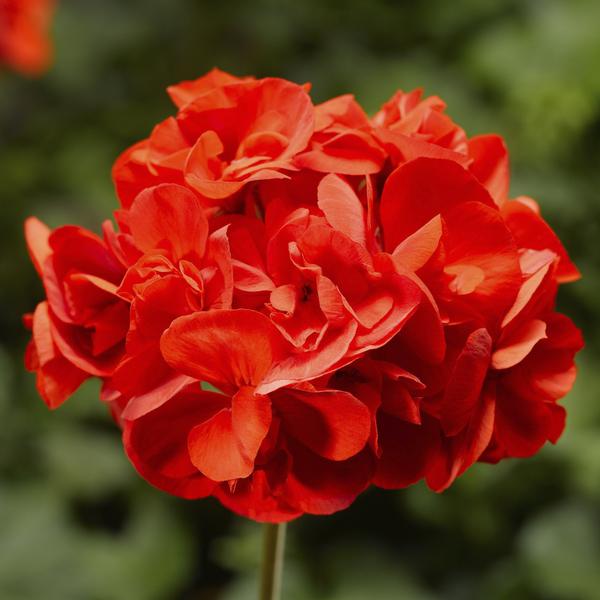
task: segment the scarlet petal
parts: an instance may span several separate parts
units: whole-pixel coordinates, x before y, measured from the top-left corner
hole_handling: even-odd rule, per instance
[[[575,355],[583,346],[582,334],[566,316],[555,313],[546,318],[546,332],[548,337],[539,341],[525,359],[515,367],[506,371],[502,380],[503,386],[511,390],[516,395],[521,396],[530,400],[555,402],[569,392],[573,385],[576,374],[576,368],[573,361]]]
[[[27,245],[31,259],[39,275],[43,277],[43,266],[51,251],[49,244],[50,229],[47,226],[35,217],[30,217],[25,222],[25,236]]]
[[[494,428],[496,399],[495,385],[487,385],[481,393],[480,400],[466,428],[457,435],[449,438],[443,438],[441,447],[429,463],[426,478],[427,485],[435,491],[440,492],[450,486],[455,479],[480,458],[490,442]]]
[[[196,313],[176,319],[161,338],[161,351],[166,361],[176,370],[202,381],[207,381],[223,390],[234,391],[243,386],[259,384],[274,366],[289,353],[289,346],[275,326],[265,315],[252,310],[241,309],[237,310],[219,310]]]
[[[469,172],[454,161],[428,158],[418,158],[397,168],[388,178],[383,191],[380,210],[386,250],[392,251],[406,238],[427,223],[435,216],[448,210],[466,201],[478,202],[495,208],[494,202],[485,189]]]
[[[38,370],[36,387],[40,395],[50,409],[56,409],[65,402],[79,387],[89,376],[88,374],[78,368],[61,356],[57,356],[55,359],[47,363]]]
[[[71,271],[91,274],[117,285],[121,280],[124,272],[123,266],[109,251],[105,242],[92,232],[80,227],[68,225],[53,230],[48,240],[54,255],[54,267],[60,269],[67,268]]]
[[[534,319],[522,325],[514,331],[502,336],[492,357],[492,366],[496,369],[506,369],[512,367],[522,361],[539,341],[547,337],[546,330],[546,323],[538,319]]]
[[[37,388],[40,395],[49,408],[54,409],[58,407],[89,377],[88,373],[76,366],[64,357],[54,343],[52,336],[52,328],[47,303],[43,302],[38,305],[34,313],[32,326],[33,332],[33,338],[28,347],[26,355],[26,366],[28,370],[37,372]]]
[[[431,143],[411,136],[381,128],[376,130],[375,135],[379,141],[383,144],[392,159],[393,164],[404,163],[422,157],[437,159],[451,160],[465,167],[469,165],[469,158],[463,154],[439,145],[435,143]]]
[[[321,131],[336,123],[340,123],[349,127],[357,129],[362,129],[368,127],[369,123],[368,118],[363,109],[352,94],[345,94],[333,98],[315,106],[315,131]]]
[[[179,108],[181,108],[195,99],[199,96],[213,89],[227,85],[245,81],[250,78],[239,78],[223,71],[217,68],[214,68],[205,75],[193,81],[186,81],[168,87],[167,91],[172,101]]]
[[[556,235],[549,226],[536,211],[532,209],[526,199],[516,199],[505,204],[502,209],[502,213],[507,225],[515,237],[520,247],[541,250],[549,249],[559,256],[559,263],[557,277],[559,282],[564,283],[577,280],[581,277],[577,268],[570,259],[564,247]]]
[[[90,354],[88,348],[81,344],[81,328],[68,325],[63,323],[51,315],[50,319],[52,332],[52,338],[57,347],[59,352],[70,362],[88,374],[103,377],[107,377],[112,375],[121,358],[121,351],[119,347],[116,347],[112,350],[97,357]]]
[[[273,290],[270,295],[270,301],[272,306],[277,310],[283,312],[290,313],[290,314],[294,312],[296,305],[297,297],[296,299],[297,293],[296,288],[291,284],[285,284],[278,287]]]
[[[469,169],[487,189],[499,207],[506,201],[508,197],[510,180],[508,151],[502,138],[497,135],[482,135],[471,138],[468,143],[469,149],[469,155],[474,161]]]
[[[391,255],[383,253],[377,258],[384,268],[391,263],[397,272],[411,280],[420,291],[422,296],[421,301],[413,315],[403,327],[401,335],[411,349],[412,353],[429,363],[437,364],[443,360],[446,349],[443,326],[437,304],[430,290],[418,276],[399,265]]]
[[[287,357],[274,366],[256,390],[262,394],[266,394],[285,386],[313,379],[342,366],[353,360],[351,357],[347,356],[348,350],[357,330],[356,322],[351,321],[344,328],[325,338],[317,350],[294,353],[288,353]]]
[[[433,255],[439,245],[442,234],[442,224],[440,216],[437,215],[415,232],[402,241],[394,250],[392,254],[395,263],[403,269],[410,271],[416,272],[426,264]]]
[[[243,388],[232,399],[232,408],[222,410],[206,421],[194,427],[188,436],[188,446],[192,463],[209,478],[215,481],[227,481],[247,477],[252,473],[257,452],[268,431],[271,420],[270,400],[266,397],[254,395],[253,389]]]
[[[519,316],[523,314],[533,302],[536,295],[545,290],[545,286],[552,277],[551,267],[556,258],[555,253],[548,251],[543,252],[535,252],[529,253],[534,255],[532,260],[523,260],[524,256],[527,259],[527,255],[523,254],[521,258],[521,267],[524,273],[528,277],[522,283],[517,294],[515,301],[505,315],[501,327],[505,327]],[[524,262],[528,263],[531,262],[531,266],[527,264],[527,268],[522,267]]]
[[[482,388],[490,363],[492,340],[487,330],[482,328],[470,334],[461,353],[457,359],[444,394],[439,414],[446,435],[455,435],[465,426],[477,406]]]
[[[255,131],[264,130],[277,130],[288,138],[288,144],[281,158],[291,158],[305,148],[314,130],[314,108],[309,96],[302,87],[287,81],[275,78],[265,78],[259,85],[257,89],[256,109],[259,116],[254,125]]]
[[[124,420],[123,441],[128,457],[142,476],[153,485],[169,493],[186,498],[198,498],[207,496],[212,492],[216,484],[200,473],[190,460],[187,444],[188,433],[195,423],[203,422],[225,406],[226,396],[189,388],[159,408],[136,420]]]
[[[304,512],[315,514],[330,514],[348,507],[367,486],[372,475],[374,466],[373,458],[367,449],[357,455],[345,461],[330,461],[315,454],[300,444],[290,441],[289,445],[292,456],[292,470],[281,493],[292,506]]]
[[[184,184],[182,173],[172,170],[168,170],[169,176],[165,178],[163,170],[160,176],[148,170],[147,163],[149,140],[146,139],[125,150],[117,159],[112,170],[112,176],[121,205],[125,209],[129,208],[139,193],[145,189],[167,181]]]
[[[235,486],[231,486],[226,483],[219,485],[214,494],[223,505],[237,514],[261,522],[268,522],[277,523],[286,522],[301,516],[302,511],[291,506],[287,498],[280,493],[280,479],[287,477],[287,465],[284,457],[280,455],[269,466],[267,470],[257,469],[251,477],[236,481]],[[278,472],[282,473],[279,477]]]
[[[333,228],[343,233],[356,242],[365,247],[366,241],[366,232],[365,211],[359,199],[348,183],[336,175],[331,174],[324,177],[321,181],[318,188],[318,205],[325,215],[327,220]]]
[[[130,399],[123,412],[123,419],[136,419],[156,409],[169,400],[187,386],[192,383],[193,379],[185,375],[178,374],[166,365],[157,346],[153,345],[145,351],[129,357],[119,365],[112,379],[112,383],[119,391]]]
[[[369,409],[351,394],[334,390],[316,391],[312,392],[286,388],[275,393],[273,399],[277,412],[282,418],[285,431],[320,456],[335,461],[346,460],[364,448],[370,434],[371,420]]]
[[[467,314],[477,312],[485,318],[494,322],[502,318],[517,296],[522,280],[518,249],[510,232],[505,225],[498,211],[479,202],[468,201],[448,211],[444,216],[448,232],[445,238],[447,249],[447,264],[444,270],[446,274],[455,276],[449,287],[458,297],[454,306],[450,302],[449,311],[459,311],[462,305],[458,300],[463,300]],[[474,236],[473,231],[479,231],[479,235]]]
[[[564,428],[566,412],[563,407],[550,402],[537,401],[519,395],[518,390],[506,389],[499,390],[496,412],[496,419],[495,434],[505,453],[512,457],[527,457],[536,453],[546,441],[550,440],[556,442]]]
[[[377,462],[377,467],[373,480],[374,485],[386,489],[399,489],[409,486],[423,478],[427,471],[427,467],[433,453],[437,451],[440,441],[440,433],[431,420],[427,420],[421,425],[410,423],[388,414],[381,414],[378,419],[379,444],[381,449],[381,455]]]
[[[54,12],[54,2],[49,0],[43,1],[37,0],[31,1],[17,0],[2,3],[2,31],[0,41],[0,53],[2,62],[27,75],[38,75],[47,68],[51,58],[52,50],[48,32],[51,19]]]
[[[335,173],[347,175],[362,175],[378,173],[381,169],[385,160],[385,153],[382,149],[368,133],[354,129],[342,127],[332,127],[330,131],[326,131],[321,135],[317,135],[313,145],[313,149],[298,155],[294,160],[294,164],[302,169],[310,169],[325,173]]]
[[[201,203],[197,195],[184,187],[172,184],[163,184],[143,191],[137,197],[130,208],[128,222],[137,247],[145,252],[162,248],[171,251],[175,261],[194,255],[202,258],[204,254],[208,233],[208,223]]]

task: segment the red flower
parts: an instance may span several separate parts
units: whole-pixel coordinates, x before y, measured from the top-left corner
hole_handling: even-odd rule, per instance
[[[213,493],[235,511],[260,520],[287,520],[304,512],[327,513],[346,507],[368,484],[371,463],[368,454],[362,452],[370,433],[370,413],[366,406],[348,393],[315,389],[312,385],[286,386],[286,367],[291,366],[289,345],[268,318],[254,311],[241,309],[204,312],[177,319],[162,337],[162,353],[172,367],[196,380],[208,382],[224,393],[187,392],[174,399],[186,413],[186,420],[180,421],[177,413],[171,414],[173,403],[125,425],[125,446],[132,460],[142,474],[157,486],[174,493],[181,489],[187,497]],[[156,459],[157,448],[147,442],[146,428],[152,428],[156,437],[170,448]],[[182,476],[169,477],[176,464]]]
[[[0,64],[3,63],[18,71],[32,75],[38,74],[46,69],[50,61],[52,52],[48,32],[49,25],[54,9],[54,0],[0,0]]]
[[[120,156],[113,172],[122,207],[116,214],[119,231],[105,225],[104,240],[73,226],[50,232],[34,219],[26,227],[32,257],[44,281],[48,298],[27,321],[34,331],[26,362],[38,373],[38,388],[50,406],[57,406],[89,374],[104,381],[103,396],[122,430],[126,452],[141,475],[158,488],[185,498],[216,497],[231,510],[259,521],[286,521],[304,513],[327,514],[347,507],[369,484],[398,489],[424,479],[433,490],[442,491],[475,462],[534,455],[546,441],[556,442],[565,426],[565,410],[557,403],[570,389],[575,378],[574,356],[583,344],[580,333],[567,317],[554,312],[559,285],[579,278],[579,273],[531,198],[509,199],[508,153],[500,136],[471,137],[447,116],[440,98],[421,99],[421,92],[398,93],[370,120],[352,96],[344,95],[314,107],[304,88],[280,79],[240,79],[216,70],[199,79],[168,88],[179,112],[156,127],[152,135]]]
[[[295,159],[295,164],[299,167],[326,173],[335,173],[349,175],[364,175],[378,173],[382,168],[386,158],[385,152],[373,136],[368,118],[353,96],[345,95],[328,101],[315,107],[315,132],[311,140],[309,150],[298,155]]]
[[[465,132],[444,113],[446,106],[445,102],[435,95],[422,100],[422,90],[418,89],[408,93],[398,91],[373,118],[374,135],[386,149],[394,166],[421,157],[436,158],[452,160],[469,169],[486,188],[499,205],[507,199],[509,178],[508,167],[508,153],[501,137],[494,135],[481,135],[468,139]]]
[[[51,231],[37,219],[31,218],[26,221],[25,231],[31,258],[44,284],[47,300],[39,304],[32,316],[26,317],[27,324],[32,328],[33,338],[27,350],[27,368],[37,372],[37,384],[40,394],[51,408],[56,408],[89,376],[109,377],[124,353],[124,340],[128,326],[129,306],[117,296],[117,289],[125,270],[108,243],[87,230],[70,225]],[[110,236],[110,225],[105,226],[106,238]]]
[[[198,81],[170,88],[170,94],[179,107],[179,113],[157,125],[149,138],[127,150],[117,161],[112,174],[123,206],[128,207],[138,192],[149,186],[164,182],[185,184],[198,193],[206,206],[227,206],[234,201],[230,199],[249,182],[287,177],[286,172],[294,169],[293,156],[306,147],[314,127],[313,107],[309,97],[302,87],[281,79],[239,80],[218,71],[214,71]]]
[[[164,361],[160,352],[160,337],[175,318],[201,310],[231,307],[233,288],[231,259],[225,231],[221,229],[209,235],[209,224],[197,197],[189,190],[178,185],[164,184],[140,193],[125,216],[126,220],[120,225],[128,230],[131,244],[140,253],[139,257],[126,273],[118,290],[120,296],[131,302],[131,318],[127,342],[127,354],[118,366],[109,386],[122,396],[120,402],[127,404],[123,417],[128,418],[138,417],[158,407],[191,383],[191,378],[174,371]]]
[[[402,487],[424,476],[432,488],[440,491],[482,456],[524,456],[534,453],[547,440],[556,441],[564,425],[564,410],[555,404],[570,388],[574,379],[573,356],[582,346],[580,335],[567,318],[553,313],[557,279],[577,276],[561,244],[538,216],[525,207],[527,221],[519,226],[514,217],[521,204],[511,201],[500,211],[479,183],[455,162],[420,158],[399,168],[389,178],[383,192],[381,206],[384,239],[397,266],[412,269],[424,280],[442,314],[447,348],[443,362],[437,364],[435,356],[420,355],[430,362],[418,364],[406,354],[417,347],[408,327],[381,353],[386,359],[411,368],[428,386],[420,395],[420,406],[425,416],[421,427],[380,423],[380,430],[394,432],[387,443],[383,433],[381,466],[375,482],[384,487]],[[407,465],[399,454],[410,443],[414,459]],[[397,435],[404,428],[407,440],[399,442]],[[521,386],[521,373],[527,373],[528,383]],[[412,478],[396,467],[402,463]],[[544,354],[548,362],[533,358]],[[505,447],[500,440],[511,439]]]
[[[367,216],[359,199],[348,184],[334,174],[321,179],[317,192],[317,208],[321,216],[314,215],[307,209],[298,209],[271,235],[267,250],[267,268],[274,285],[268,305],[270,316],[289,341],[295,346],[304,350],[307,358],[329,371],[346,363],[358,355],[382,345],[399,331],[417,308],[421,297],[420,289],[409,277],[390,271],[379,271],[369,248],[374,244],[367,222]],[[308,380],[311,372],[303,367],[303,377]],[[267,207],[267,220],[274,205]]]

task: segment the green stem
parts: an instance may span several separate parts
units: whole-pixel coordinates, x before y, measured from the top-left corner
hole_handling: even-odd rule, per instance
[[[264,524],[264,538],[263,557],[261,579],[260,600],[279,600],[281,593],[281,586],[283,569],[286,528],[286,523],[272,524]]]

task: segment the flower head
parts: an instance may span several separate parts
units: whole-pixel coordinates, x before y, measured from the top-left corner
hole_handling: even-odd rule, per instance
[[[39,391],[50,406],[57,406],[89,375],[103,379],[102,396],[122,430],[125,451],[138,472],[155,487],[188,499],[214,496],[234,512],[262,521],[285,521],[305,513],[327,514],[347,507],[369,485],[398,489],[422,480],[440,492],[475,463],[534,455],[547,441],[556,442],[564,429],[565,410],[558,402],[570,389],[575,378],[574,356],[582,346],[581,334],[568,318],[554,311],[558,288],[580,275],[533,199],[509,197],[508,153],[500,136],[470,137],[445,114],[445,105],[438,97],[422,98],[422,91],[396,93],[371,120],[350,94],[313,106],[305,87],[280,79],[238,78],[215,69],[203,77],[168,88],[178,111],[117,159],[113,173],[121,207],[115,214],[118,229],[105,223],[103,238],[75,226],[51,231],[33,218],[26,225],[31,257],[44,282],[47,298],[26,321],[33,333],[26,365],[37,372]]]

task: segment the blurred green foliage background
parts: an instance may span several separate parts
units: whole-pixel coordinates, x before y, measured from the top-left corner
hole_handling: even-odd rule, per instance
[[[600,2],[596,0],[432,0],[425,2],[382,0],[238,0],[218,2],[187,0],[60,0],[53,29],[56,51],[54,66],[46,76],[34,82],[6,72],[0,75],[0,594],[1,600],[240,600],[254,598],[260,527],[232,516],[211,500],[191,503],[168,497],[140,481],[122,453],[118,434],[97,399],[97,385],[88,384],[56,414],[50,414],[36,396],[33,377],[22,370],[22,354],[27,339],[19,315],[32,309],[43,293],[24,250],[21,221],[33,213],[54,226],[71,222],[94,228],[117,206],[110,179],[111,162],[123,148],[147,135],[153,125],[173,111],[163,90],[168,84],[199,76],[215,64],[236,74],[279,75],[299,82],[312,81],[315,101],[352,90],[371,112],[397,88],[422,87],[447,99],[450,114],[472,134],[493,131],[506,135],[512,155],[513,193],[535,196],[584,273],[583,280],[561,291],[560,304],[584,330],[587,346],[579,361],[580,377],[568,400],[568,430],[557,447],[546,447],[535,459],[474,468],[442,496],[419,486],[400,492],[370,491],[347,511],[328,518],[305,517],[290,525],[285,600],[468,600],[599,600],[600,596],[600,336],[600,59]]]

